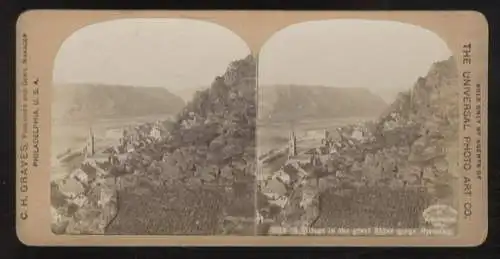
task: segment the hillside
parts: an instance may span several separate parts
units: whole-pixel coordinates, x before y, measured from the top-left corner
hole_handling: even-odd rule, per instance
[[[175,114],[185,106],[184,101],[179,97],[169,92],[166,88],[156,87],[141,87],[125,86],[82,84],[66,84],[53,87],[53,93],[55,102],[53,104],[53,118],[58,119],[71,120],[94,119],[112,119],[145,116],[155,114],[167,114],[171,115]]]
[[[152,233],[161,234],[176,233],[209,234],[231,232],[226,226],[232,222],[224,222],[224,216],[250,218],[254,216],[254,201],[253,180],[255,157],[255,61],[251,55],[244,59],[232,62],[224,75],[215,78],[210,88],[199,92],[177,116],[177,121],[170,126],[169,137],[150,146],[154,149],[153,154],[163,154],[163,161],[146,162],[151,164],[144,167],[137,161],[136,167],[145,174],[147,179],[151,179],[162,187],[153,189],[151,195],[136,198],[135,203],[131,198],[124,199],[119,206],[128,210],[119,210],[116,220],[107,229],[107,233]],[[167,190],[178,189],[188,189],[188,193],[166,207],[192,208],[188,215],[181,211],[170,214],[171,223],[165,222],[162,208],[154,208],[145,216],[143,207],[138,204],[150,202],[150,197],[162,197]],[[147,218],[147,226],[161,226],[160,229],[152,229],[142,224],[135,224],[134,228],[128,227],[139,215]],[[253,223],[240,230],[232,234],[253,234]],[[131,197],[136,190],[119,192],[121,197]],[[211,223],[196,225],[196,220]],[[180,222],[191,221],[182,226]],[[160,200],[164,205],[168,201]]]
[[[330,227],[403,227],[407,228],[432,227],[422,216],[424,210],[434,204],[449,205],[452,212],[457,210],[458,152],[459,111],[458,100],[459,89],[457,68],[454,58],[437,62],[431,66],[426,76],[418,79],[410,90],[399,94],[398,98],[380,114],[377,120],[358,125],[346,125],[338,130],[339,138],[325,139],[311,162],[306,162],[300,165],[293,159],[288,160],[276,174],[286,172],[303,170],[307,176],[302,180],[288,183],[285,188],[275,182],[273,187],[267,187],[266,192],[277,191],[281,188],[291,190],[283,199],[288,201],[272,219],[289,226],[305,225],[319,228]],[[270,198],[259,203],[280,204]],[[263,187],[270,184],[264,181],[258,184]],[[270,210],[270,204],[260,210]]]
[[[277,85],[272,86],[264,86],[260,87],[259,102],[259,118],[275,121],[288,120],[341,118],[350,117],[373,117],[378,116],[381,111],[386,108],[386,102],[380,97],[363,88],[345,88],[321,86]]]
[[[250,235],[254,234],[254,193],[255,143],[255,77],[256,65],[253,56],[235,61],[230,64],[225,74],[215,78],[210,88],[200,92],[178,113],[176,121],[161,126],[166,130],[160,138],[150,138],[151,125],[144,125],[119,141],[133,147],[133,152],[116,144],[119,153],[108,162],[96,163],[91,158],[83,162],[81,168],[76,170],[64,180],[53,183],[52,208],[53,214],[53,232],[58,233],[129,234],[164,234],[169,235],[182,234],[186,235],[195,234],[211,235],[216,234]],[[110,194],[106,197],[97,197],[98,203],[93,194],[102,190]],[[70,181],[75,174],[84,180],[82,184]],[[93,175],[94,179],[90,182],[88,175]],[[96,177],[96,170],[102,174]]]

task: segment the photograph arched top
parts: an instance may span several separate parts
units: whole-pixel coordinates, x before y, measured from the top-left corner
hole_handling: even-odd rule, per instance
[[[91,83],[121,85],[164,87],[175,93],[188,88],[208,87],[215,77],[224,73],[229,63],[246,57],[252,52],[243,39],[227,28],[216,23],[192,19],[164,18],[130,18],[102,22],[86,26],[76,31],[63,42],[54,60],[53,81],[55,85],[71,83]]]
[[[410,88],[419,76],[425,76],[433,63],[448,59],[452,53],[446,42],[435,33],[422,27],[411,24],[393,21],[357,19],[330,19],[304,22],[288,26],[275,33],[263,46],[259,54],[259,86],[288,84],[301,85],[316,85],[340,87],[358,87],[367,88],[379,94],[386,100],[391,100],[400,91]]]

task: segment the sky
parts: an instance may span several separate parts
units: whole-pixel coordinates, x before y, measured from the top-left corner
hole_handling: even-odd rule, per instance
[[[122,19],[89,25],[77,31],[64,41],[55,60],[53,75],[55,84],[76,83],[95,83],[121,85],[165,87],[175,94],[185,98],[202,87],[208,87],[216,76],[223,74],[230,62],[247,56],[251,52],[245,42],[236,34],[224,27],[208,22],[185,19],[158,19]],[[307,22],[291,25],[272,35],[263,46],[259,54],[259,85],[290,84],[321,85],[339,87],[365,87],[389,101],[400,91],[410,88],[419,76],[425,76],[432,62],[447,59],[451,54],[445,42],[436,34],[418,26],[390,21],[356,20],[340,19]]]
[[[259,85],[288,84],[318,85],[340,87],[362,87],[367,88],[389,101],[401,90],[409,89],[419,77],[426,75],[432,63],[450,58],[451,52],[447,45],[438,35],[421,27],[392,21],[356,20],[343,19],[306,22],[289,26],[277,32],[264,44],[259,54]]]
[[[175,94],[185,95],[184,91],[192,88],[209,87],[215,77],[223,74],[231,61],[244,58],[250,54],[250,50],[244,41],[230,30],[216,24],[202,21],[183,19],[123,19],[98,23],[84,27],[74,33],[64,41],[56,57],[54,67],[53,76],[55,84],[78,83],[95,83],[121,85],[165,87]]]

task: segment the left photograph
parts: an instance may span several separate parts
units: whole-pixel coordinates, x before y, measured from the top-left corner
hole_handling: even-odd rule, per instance
[[[187,19],[159,19],[122,19],[92,24],[78,30],[62,43],[53,65],[51,124],[51,199],[52,233],[60,235],[96,234],[107,235],[252,235],[256,234],[255,182],[256,61],[244,40],[230,30],[214,23]]]

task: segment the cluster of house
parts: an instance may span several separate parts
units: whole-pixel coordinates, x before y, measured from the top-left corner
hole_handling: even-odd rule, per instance
[[[95,142],[96,141],[93,130],[89,129],[87,140],[83,149],[84,160],[80,166],[61,179],[54,180],[58,190],[65,198],[68,203],[74,205],[79,209],[102,209],[108,207],[111,201],[116,200],[116,178],[110,175],[108,170],[102,169],[102,162],[121,163],[127,159],[128,154],[141,146],[158,140],[162,138],[161,131],[161,121],[156,123],[143,125],[127,130],[122,131],[119,144],[110,149],[114,151],[109,154],[105,152],[97,152]],[[60,222],[63,216],[56,208],[51,207],[51,212],[53,217],[53,221]],[[118,134],[117,131],[112,133]]]
[[[291,132],[288,144],[288,159],[280,169],[261,181],[260,190],[268,199],[269,203],[277,205],[283,208],[287,203],[291,192],[299,186],[309,185],[318,178],[312,174],[319,168],[325,168],[327,161],[334,158],[337,153],[342,149],[354,144],[371,140],[372,137],[366,128],[360,125],[345,127],[336,129],[340,138],[334,139],[326,129],[320,146],[299,154],[297,151],[297,141],[294,131]],[[314,191],[302,193],[302,204],[309,204],[310,199],[317,193]],[[341,175],[341,171],[336,174]]]
[[[92,128],[89,129],[88,137],[84,147],[83,152],[85,159],[81,166],[73,171],[58,184],[60,191],[77,205],[81,205],[87,201],[85,195],[87,187],[95,184],[99,184],[99,181],[105,181],[110,179],[106,177],[107,172],[97,165],[97,162],[102,162],[107,161],[112,164],[118,164],[125,159],[126,154],[131,152],[140,147],[158,140],[162,138],[161,131],[161,122],[157,121],[156,123],[137,126],[131,130],[124,129],[118,145],[113,147],[110,154],[102,158],[97,154],[95,144],[95,137]],[[98,200],[105,200],[106,194],[102,194],[103,197]]]
[[[58,182],[58,188],[61,193],[68,198],[68,200],[80,207],[82,207],[88,200],[87,194],[90,188],[107,184],[106,181],[110,181],[110,178],[106,177],[107,173],[106,171],[99,167],[93,159],[88,159],[82,163],[81,167],[74,170],[66,177]],[[111,198],[110,194],[105,192],[99,192],[97,199],[99,204],[104,203]]]
[[[162,122],[158,121],[152,124],[145,124],[128,129],[124,129],[122,132],[122,137],[119,138],[119,144],[111,149],[111,152],[108,158],[108,160],[112,165],[117,164],[122,161],[125,155],[148,145],[156,142],[166,137],[162,130],[161,123]]]
[[[122,129],[122,135],[119,139],[119,144],[116,146],[114,148],[117,153],[124,153],[132,151],[145,141],[151,141],[154,128],[152,129],[144,129],[149,125],[141,125],[131,129]],[[86,158],[93,157],[96,153],[96,146],[94,132],[90,127],[86,143],[83,149],[83,154],[84,152]]]
[[[277,171],[265,179],[262,180],[263,185],[260,185],[260,190],[268,199],[269,203],[274,204],[282,208],[287,204],[289,195],[296,185],[299,185],[308,180],[312,173],[310,169],[306,170],[307,166],[316,164],[318,159],[316,152],[306,152],[302,154],[297,154],[297,140],[294,132],[291,131],[288,146],[288,158],[284,165]]]

